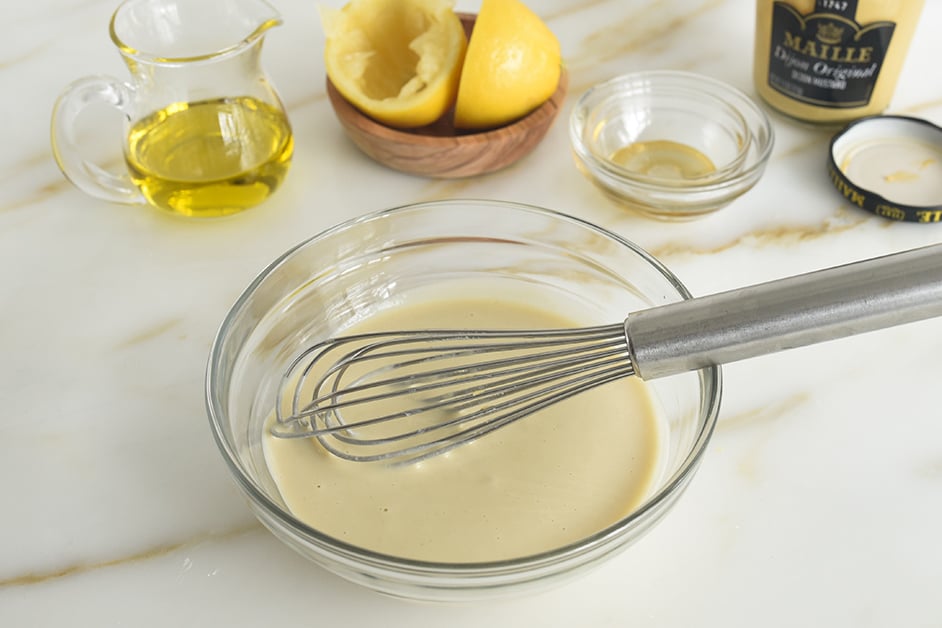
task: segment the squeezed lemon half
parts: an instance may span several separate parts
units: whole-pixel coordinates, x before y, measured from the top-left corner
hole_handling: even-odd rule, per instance
[[[463,27],[449,0],[353,0],[339,10],[321,6],[320,15],[326,37],[325,66],[328,77],[340,93],[353,105],[379,122],[398,128],[411,128],[427,125],[439,119],[454,105],[467,42]]]

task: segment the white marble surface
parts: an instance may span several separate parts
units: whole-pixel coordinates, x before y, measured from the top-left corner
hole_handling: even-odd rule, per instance
[[[203,403],[203,375],[210,342],[228,307],[257,271],[286,248],[338,221],[393,205],[438,198],[482,197],[535,203],[590,219],[640,243],[669,264],[696,295],[942,240],[942,226],[894,224],[853,209],[831,187],[823,166],[829,133],[774,118],[778,141],[767,174],[753,191],[719,214],[687,224],[664,224],[627,214],[607,201],[578,174],[569,155],[565,118],[560,119],[538,151],[508,171],[465,181],[439,182],[397,174],[366,159],[344,137],[324,96],[321,31],[312,0],[274,0],[286,22],[266,39],[265,65],[285,100],[297,136],[296,158],[284,187],[264,206],[230,219],[196,223],[88,198],[64,180],[51,157],[48,129],[52,102],[62,87],[82,74],[127,74],[106,33],[113,0],[37,0],[6,7],[0,33],[0,393],[0,622],[1,626],[362,626],[371,621],[388,626],[942,626],[942,403],[942,320],[924,322],[728,366],[723,414],[702,468],[680,503],[659,528],[613,561],[571,584],[535,597],[453,607],[425,606],[387,599],[332,576],[285,549],[255,522],[210,439]],[[687,69],[728,81],[751,93],[753,3],[747,0],[533,0],[532,5],[560,37],[572,87],[563,116],[587,86],[619,73],[654,68]],[[929,0],[891,109],[942,123],[941,2]]]

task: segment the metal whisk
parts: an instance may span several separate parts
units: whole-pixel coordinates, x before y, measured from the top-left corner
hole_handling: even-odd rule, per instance
[[[310,347],[295,359],[283,377],[273,434],[285,438],[316,437],[332,454],[348,460],[410,462],[437,455],[489,433],[559,401],[614,380],[633,375],[652,379],[942,315],[942,245],[936,245],[630,313],[623,323],[578,329],[528,330],[446,330],[396,331],[337,337]]]

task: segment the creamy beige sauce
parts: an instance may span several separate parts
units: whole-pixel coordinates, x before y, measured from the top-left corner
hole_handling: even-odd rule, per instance
[[[289,510],[300,520],[326,534],[351,544],[399,557],[442,562],[474,562],[506,559],[545,551],[577,541],[602,530],[630,513],[649,493],[659,469],[661,445],[661,423],[646,385],[635,377],[614,382],[562,402],[446,454],[407,466],[344,461],[329,454],[313,439],[277,439],[266,430],[263,441],[267,464]],[[508,299],[453,298],[446,301],[428,301],[388,309],[351,328],[344,333],[389,329],[461,327],[484,328],[578,327],[576,321]]]
[[[754,81],[757,92],[769,105],[791,117],[814,123],[835,124],[882,112],[888,107],[896,87],[911,40],[918,24],[924,0],[860,0],[857,8],[855,21],[863,26],[885,21],[896,23],[890,45],[868,103],[862,106],[837,108],[806,103],[792,98],[772,88],[769,84],[769,70],[771,50],[773,0],[756,0],[756,24],[754,62]],[[817,0],[785,0],[789,5],[802,15],[807,15],[815,10]],[[838,0],[833,0],[836,5],[845,4]]]

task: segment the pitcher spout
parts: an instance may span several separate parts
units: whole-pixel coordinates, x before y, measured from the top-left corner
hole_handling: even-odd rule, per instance
[[[242,40],[247,44],[253,42],[261,38],[266,34],[268,30],[283,24],[283,20],[280,14],[274,7],[264,0],[242,0],[234,4],[239,5],[244,5],[248,9],[247,16],[247,23],[252,22],[255,24],[254,30]]]
[[[145,63],[174,63],[203,60],[230,54],[256,42],[270,29],[283,23],[280,13],[265,0],[232,0],[222,3],[193,0],[128,0],[115,11],[109,29],[113,41],[124,56]]]

